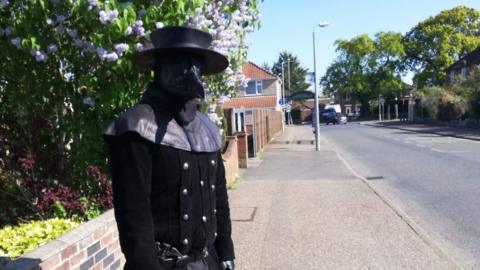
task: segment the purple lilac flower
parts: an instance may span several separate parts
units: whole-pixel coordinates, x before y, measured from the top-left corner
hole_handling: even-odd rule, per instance
[[[95,49],[93,42],[89,41],[84,41],[83,43],[83,47],[86,52],[93,52]]]
[[[118,56],[116,52],[112,52],[105,55],[105,60],[108,62],[113,62],[117,61],[119,57]]]
[[[104,11],[106,10],[101,10],[99,13],[99,18],[102,24],[106,24],[114,20],[118,17],[119,12],[115,9],[114,10],[110,10]]]
[[[129,49],[129,46],[128,45],[124,43],[119,43],[121,44],[116,44],[114,47],[118,55],[121,56]]]
[[[21,49],[22,47],[20,43],[21,42],[20,38],[16,37],[18,38],[15,38],[11,39],[11,44],[12,44],[18,48],[16,49]]]
[[[131,28],[129,25],[125,31],[125,35],[128,36],[133,32],[132,26]]]
[[[4,31],[4,35],[6,36],[10,36],[13,31],[12,27],[9,26],[5,28]]]
[[[50,54],[57,52],[58,48],[55,44],[51,43],[53,44],[49,44],[47,47],[47,53]]]
[[[84,41],[78,38],[77,37],[74,41],[75,46],[80,47],[80,48],[83,47],[84,43],[82,42]]]
[[[143,51],[144,49],[144,48],[143,44],[139,43],[136,43],[135,46],[135,50],[139,52]]]
[[[104,60],[105,58],[106,53],[107,55],[107,51],[103,48],[100,47],[96,49],[97,54],[101,60]]]
[[[145,36],[145,30],[143,26],[143,22],[141,20],[137,20],[132,27],[134,32],[138,35],[136,36],[141,36],[141,37]]]
[[[45,54],[45,53],[41,51],[37,51],[35,55],[35,58],[37,62],[47,62],[48,58],[47,54]]]
[[[91,107],[94,107],[95,105],[95,100],[92,98],[88,96],[86,97],[82,100],[83,104],[87,105]]]
[[[55,28],[55,30],[58,34],[63,35],[65,30],[65,29],[64,25],[61,24],[59,25]]]
[[[97,6],[98,2],[98,0],[88,0],[89,7],[90,6]]]
[[[0,3],[0,7],[5,8],[9,5],[9,1],[7,0],[2,0]]]
[[[74,29],[67,29],[67,33],[70,37],[75,38],[77,37],[77,31]]]

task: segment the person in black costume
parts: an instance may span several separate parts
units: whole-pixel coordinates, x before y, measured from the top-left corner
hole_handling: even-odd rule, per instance
[[[228,60],[221,54],[209,49],[212,39],[208,33],[187,27],[165,27],[154,32],[149,36],[155,48],[137,54],[134,59],[136,63],[154,71],[154,81],[148,84],[140,102],[113,121],[103,134],[107,145],[113,188],[115,217],[117,222],[121,247],[126,259],[125,270],[158,270],[163,269],[201,270],[234,269],[234,249],[231,234],[231,225],[224,166],[220,151],[221,141],[219,129],[208,117],[197,111],[197,100],[205,96],[201,76],[214,74],[223,71],[228,65]]]

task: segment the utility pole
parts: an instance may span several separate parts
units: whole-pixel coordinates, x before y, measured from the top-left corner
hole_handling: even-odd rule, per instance
[[[291,59],[287,58],[288,70],[288,83],[290,94],[292,93],[291,86],[291,81],[290,77],[291,79],[290,64],[290,60]]]
[[[314,72],[314,93],[315,91],[314,97],[315,117],[311,117],[316,119],[314,124],[315,130],[315,150],[318,151],[320,150],[320,134],[319,119],[320,117],[318,99],[318,93],[316,79],[317,74],[316,69],[316,54],[315,33],[315,27],[317,26],[322,27],[326,27],[330,24],[327,22],[322,22],[318,24],[313,26],[312,32],[313,36],[313,50]]]

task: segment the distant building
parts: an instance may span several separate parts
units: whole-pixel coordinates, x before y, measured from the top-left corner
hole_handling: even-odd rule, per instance
[[[447,80],[449,84],[453,84],[456,80],[458,78],[462,81],[466,79],[468,75],[475,66],[480,65],[480,46],[478,48],[467,54],[451,65],[445,70],[447,76]]]
[[[248,156],[253,157],[260,151],[278,130],[282,130],[283,121],[282,107],[279,102],[282,96],[281,87],[281,81],[277,76],[270,72],[251,62],[245,62],[243,66],[243,73],[245,77],[251,79],[248,83],[247,87],[240,87],[237,92],[237,96],[225,102],[221,105],[224,110],[227,121],[227,135],[232,135],[238,133],[246,133],[247,140]]]
[[[225,109],[229,108],[242,109],[255,109],[253,108],[270,109],[280,111],[282,110],[281,105],[279,103],[281,96],[281,81],[276,75],[266,70],[251,62],[246,62],[243,66],[243,73],[245,77],[250,78],[250,80],[247,87],[240,87],[237,96],[226,102],[221,106]]]

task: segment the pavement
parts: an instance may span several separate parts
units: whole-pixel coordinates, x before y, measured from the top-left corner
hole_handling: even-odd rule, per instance
[[[459,126],[439,124],[428,122],[410,122],[394,120],[387,121],[376,121],[360,122],[361,124],[380,127],[397,129],[415,132],[420,133],[428,133],[443,136],[453,137],[472,140],[476,141],[480,141],[480,128]]]
[[[327,141],[321,141],[321,151],[315,152],[314,137],[310,126],[287,126],[286,130],[270,144],[243,174],[241,181],[229,192],[234,243],[235,241],[237,269],[297,269],[461,269],[452,259],[421,233],[414,224],[382,195],[376,191],[363,179],[359,177]]]

